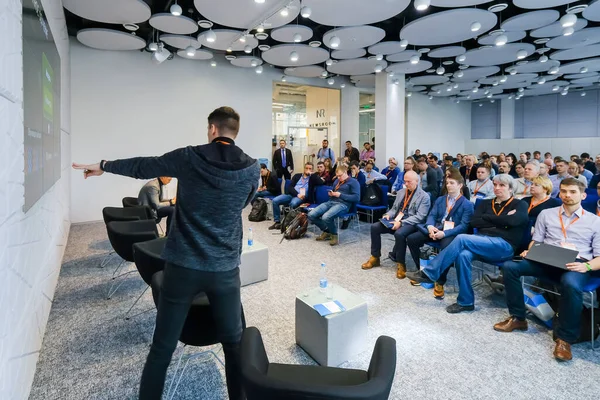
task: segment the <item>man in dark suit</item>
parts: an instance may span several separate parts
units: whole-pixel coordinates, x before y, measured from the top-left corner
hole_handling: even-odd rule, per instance
[[[348,158],[350,162],[355,161],[359,161],[360,154],[358,150],[358,149],[353,147],[351,141],[347,141],[345,142],[346,148],[345,153],[345,157],[349,157]]]
[[[286,148],[286,141],[282,139],[279,143],[281,147],[275,151],[273,155],[273,166],[278,178],[284,177],[287,180],[291,179],[291,173],[294,169],[293,158],[292,152]]]
[[[475,165],[475,156],[471,155],[464,156],[465,160],[465,166],[460,167],[460,173],[466,183],[470,181],[477,180],[477,165]]]

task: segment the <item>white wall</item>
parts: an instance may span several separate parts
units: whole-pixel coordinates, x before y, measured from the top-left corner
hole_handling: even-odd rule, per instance
[[[42,0],[61,58],[62,80],[61,129],[62,178],[25,214],[21,211],[24,201],[24,139],[23,126],[22,51],[21,0],[0,0],[0,149],[0,179],[3,183],[0,187],[0,280],[3,286],[0,292],[0,399],[27,399],[31,387],[55,288],[69,231],[69,209],[70,175],[66,170],[70,162],[69,105],[69,45],[61,0]]]
[[[216,108],[225,105],[233,107],[241,115],[241,130],[236,143],[254,158],[271,157],[272,123],[272,82],[281,78],[282,71],[267,67],[260,76],[251,69],[235,68],[222,58],[217,67],[211,67],[207,61],[192,61],[177,57],[158,66],[150,62],[150,53],[100,51],[85,47],[74,41],[71,50],[72,86],[72,158],[78,162],[92,162],[137,156],[159,155],[182,146],[206,143],[207,115]],[[71,218],[74,223],[101,219],[101,209],[108,205],[119,206],[123,196],[136,196],[143,182],[108,174],[102,179],[83,180],[80,172],[73,171],[72,203]],[[312,80],[289,78],[288,82],[328,87],[323,79]]]
[[[462,102],[458,104],[445,98],[436,98],[429,100],[427,96],[414,93],[411,97],[407,98],[408,107],[407,118],[407,124],[408,142],[406,147],[408,154],[413,154],[418,147],[422,153],[433,152],[447,152],[453,155],[465,152],[465,142],[471,139],[471,102]]]

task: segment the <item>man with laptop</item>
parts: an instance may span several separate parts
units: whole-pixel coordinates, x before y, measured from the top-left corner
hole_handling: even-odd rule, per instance
[[[600,218],[581,207],[581,202],[586,197],[584,184],[573,178],[565,178],[560,183],[560,197],[563,202],[562,206],[543,210],[538,217],[529,249],[522,253],[523,260],[506,262],[503,269],[506,296],[510,317],[494,325],[494,329],[501,332],[524,331],[528,329],[521,276],[533,276],[559,284],[560,304],[558,326],[554,328],[557,338],[553,356],[560,361],[567,361],[572,359],[571,349],[570,345],[578,339],[580,332],[580,322],[583,304],[582,299],[582,289],[592,277],[600,277]]]

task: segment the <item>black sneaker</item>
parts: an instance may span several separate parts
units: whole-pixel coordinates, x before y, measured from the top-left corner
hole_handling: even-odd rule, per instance
[[[349,227],[350,221],[349,219],[345,219],[347,220],[343,220],[341,227],[341,229],[347,229]]]
[[[474,305],[468,306],[462,306],[457,303],[454,303],[446,308],[446,312],[453,314],[463,312],[474,311]]]
[[[409,272],[406,273],[406,277],[410,279],[410,280],[420,284],[421,283],[434,283],[425,273],[420,270],[419,271],[415,271]]]
[[[280,230],[281,228],[281,224],[278,222],[276,222],[267,229],[272,230]]]

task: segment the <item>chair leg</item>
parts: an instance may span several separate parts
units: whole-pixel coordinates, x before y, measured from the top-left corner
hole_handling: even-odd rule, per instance
[[[185,352],[186,346],[185,344],[184,344],[180,353],[177,364],[176,365],[174,376],[172,378],[170,383],[169,388],[165,397],[167,399],[172,399],[174,395],[175,391],[171,392],[174,382],[177,377],[181,361]],[[179,383],[178,381],[177,386]]]
[[[110,250],[104,257],[101,262],[99,268],[103,268],[107,265],[110,258],[115,252],[114,250]]]
[[[591,315],[591,345],[592,351],[595,351],[595,347],[594,326],[595,321],[594,318],[594,313],[595,295],[595,291],[590,291],[591,301],[591,309],[590,307]]]
[[[109,301],[112,297],[123,284],[126,280],[122,278],[118,284],[116,284],[116,279],[132,273],[137,272],[138,271],[128,271],[112,279],[112,283],[108,291],[107,298]]]
[[[213,355],[221,365],[225,368],[225,364],[223,360],[216,354],[222,350],[220,347],[216,352],[212,349],[207,350],[196,353],[189,356],[186,360],[182,369],[180,373],[178,371],[182,360],[186,345],[184,345],[183,349],[180,355],[176,368],[176,372],[171,381],[166,397],[167,399],[171,400],[173,399],[183,377],[186,369],[190,362],[193,358],[197,358],[206,354]],[[177,377],[177,381],[174,388],[173,386],[174,382]]]
[[[137,298],[125,314],[125,320],[129,320],[130,319],[129,314],[134,307],[139,301],[149,288],[149,286],[147,286]]]
[[[122,259],[118,266],[116,268],[113,272],[112,275],[112,279],[114,279],[116,278],[116,274],[121,268],[125,262],[125,261],[126,260]]]
[[[161,235],[165,236],[165,233],[160,223],[157,224],[159,229],[160,229]]]

